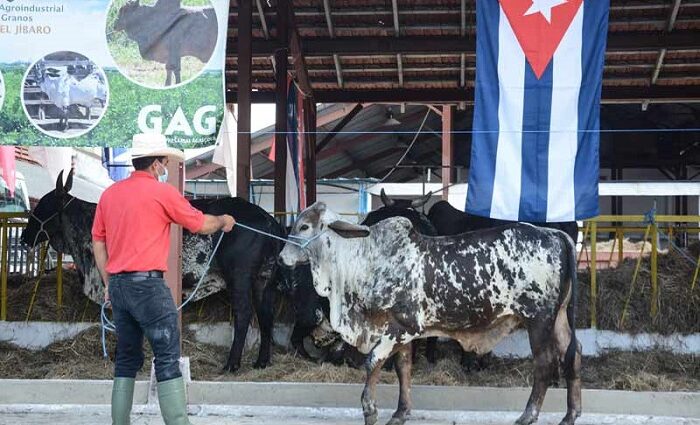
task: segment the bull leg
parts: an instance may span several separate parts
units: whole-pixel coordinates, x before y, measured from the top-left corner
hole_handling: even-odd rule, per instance
[[[379,378],[382,367],[386,360],[390,357],[396,344],[388,338],[383,338],[368,355],[365,362],[365,367],[367,374],[365,386],[361,398],[362,407],[365,420],[365,425],[374,425],[378,419],[378,410],[376,406],[376,385]]]
[[[227,282],[234,287],[229,289],[233,306],[234,324],[234,338],[224,371],[229,372],[235,372],[239,370],[243,351],[248,330],[252,317],[251,282],[252,278],[249,273],[237,274],[235,270],[232,275],[236,275],[235,281],[232,276],[227,277]]]
[[[399,380],[400,390],[399,400],[397,409],[390,420],[386,425],[403,425],[409,417],[412,405],[411,394],[411,380],[412,360],[410,344],[402,346],[394,356],[395,366],[396,372]]]
[[[582,349],[581,345],[577,340],[575,357],[572,365],[566,365],[565,360],[566,353],[571,340],[571,332],[564,308],[561,308],[556,320],[554,334],[558,358],[554,365],[558,371],[560,363],[565,372],[567,387],[567,414],[559,425],[573,425],[582,412],[581,393],[581,355]]]
[[[169,66],[170,65],[166,65],[166,77],[165,86],[169,86],[172,84],[171,75],[172,72]]]
[[[295,324],[292,333],[290,342],[296,353],[300,355],[303,358],[310,360],[314,360],[304,347],[303,340],[305,336],[309,335],[313,328],[303,327],[296,323]]]
[[[426,349],[425,354],[428,364],[435,364],[437,359],[437,345],[438,337],[429,337],[426,341]]]
[[[260,328],[261,338],[259,353],[258,358],[253,368],[262,369],[267,367],[270,363],[274,313],[274,292],[269,284],[263,289],[261,295],[255,294],[255,308]]]
[[[178,57],[176,60],[174,71],[176,84],[180,84],[181,82],[181,59],[178,55]]]
[[[524,412],[515,423],[517,425],[529,425],[537,421],[548,387],[551,381],[551,365],[554,360],[553,346],[551,337],[552,333],[551,321],[534,319],[529,325],[528,330],[531,347],[534,359],[534,379],[532,391]]]

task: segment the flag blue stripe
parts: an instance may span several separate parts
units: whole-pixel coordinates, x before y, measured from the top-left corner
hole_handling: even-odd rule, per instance
[[[519,209],[519,221],[546,222],[549,135],[551,112],[553,73],[553,62],[549,63],[542,76],[538,79],[529,63],[525,63],[525,89],[522,142],[522,166],[521,191]]]
[[[288,155],[290,155],[292,165],[295,179],[295,184],[297,188],[299,187],[298,152],[298,136],[297,131],[298,127],[297,114],[297,98],[295,84],[290,84],[288,91],[287,107],[288,127]]]
[[[598,130],[600,126],[600,102],[605,48],[608,22],[609,0],[585,0],[583,4],[584,10],[582,57],[582,83],[579,98],[579,113],[578,122],[580,131],[578,137],[577,154],[574,174],[575,212],[576,219],[590,218],[599,214],[598,190],[599,170],[599,133],[591,130]]]
[[[477,44],[476,48],[477,68],[474,111],[471,155],[468,193],[465,210],[469,213],[489,217],[492,201],[499,125],[498,120],[498,108],[499,96],[498,73],[497,67],[498,63],[499,41],[498,35],[500,14],[500,6],[498,1],[477,1]]]

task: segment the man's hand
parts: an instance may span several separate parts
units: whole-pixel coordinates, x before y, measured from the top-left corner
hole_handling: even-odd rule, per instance
[[[226,214],[220,216],[221,219],[223,224],[221,230],[224,232],[230,232],[233,228],[236,222],[234,218],[230,215]]]
[[[110,303],[111,305],[109,294],[109,289],[107,285],[105,288],[104,299],[104,303]]]

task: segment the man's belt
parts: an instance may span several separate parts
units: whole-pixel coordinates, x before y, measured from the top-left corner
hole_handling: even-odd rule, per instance
[[[139,272],[124,272],[115,274],[115,276],[132,277],[158,278],[163,278],[163,273],[162,271],[152,270],[153,271]]]

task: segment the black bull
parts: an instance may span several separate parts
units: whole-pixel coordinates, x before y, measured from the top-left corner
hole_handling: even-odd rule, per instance
[[[236,226],[232,232],[225,234],[203,285],[204,289],[197,295],[196,300],[213,292],[212,288],[218,280],[218,288],[227,287],[233,307],[235,326],[234,340],[224,369],[232,372],[239,369],[247,332],[255,308],[260,327],[261,335],[260,353],[254,367],[263,368],[269,364],[272,335],[276,270],[276,258],[282,247],[281,242]],[[32,247],[48,239],[54,250],[72,255],[81,275],[84,293],[94,302],[102,303],[104,288],[95,264],[91,241],[91,228],[97,204],[82,201],[68,194],[72,186],[73,174],[69,174],[64,187],[61,172],[56,183],[56,189],[42,197],[34,211],[22,236],[24,243]],[[250,226],[283,237],[285,231],[272,217],[259,207],[239,198],[226,198],[213,201],[203,200],[192,201],[192,205],[204,212],[215,215],[230,214],[237,220]],[[213,246],[220,234],[204,236],[183,231],[183,292],[191,290],[204,271],[204,267],[213,250]],[[136,240],[142,235],[133,235]]]

